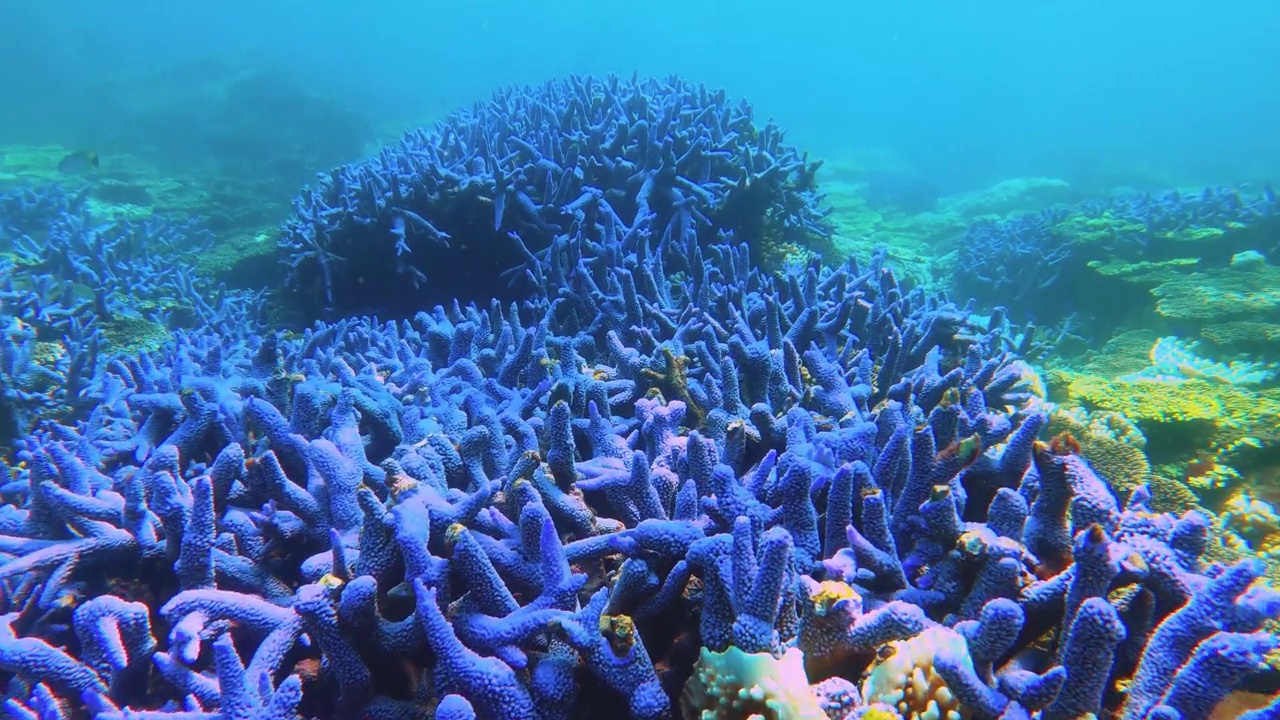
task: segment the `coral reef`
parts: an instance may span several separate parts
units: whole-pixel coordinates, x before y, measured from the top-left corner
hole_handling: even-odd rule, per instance
[[[838,256],[865,255],[882,246],[888,248],[889,257],[901,277],[937,290],[951,288],[959,253],[953,251],[939,254],[938,247],[945,247],[974,223],[984,223],[1012,213],[1037,211],[1055,202],[1075,202],[1082,199],[1066,182],[1048,178],[1024,178],[1001,182],[981,190],[937,199],[936,206],[929,209],[903,207],[903,203],[878,201],[873,189],[868,187],[867,176],[885,176],[884,172],[867,170],[856,163],[827,161],[818,176],[832,211],[829,218],[834,228],[833,246]]]
[[[880,247],[886,248],[892,265],[902,278],[919,284],[937,285],[935,252],[932,242],[955,231],[953,219],[930,213],[908,215],[893,208],[875,208],[868,203],[860,186],[852,183],[822,179],[822,189],[831,208],[830,220],[833,226],[832,244],[837,257],[866,256]]]
[[[93,407],[94,400],[86,395],[87,387],[111,353],[160,348],[174,329],[186,327],[224,327],[229,323],[251,323],[262,293],[228,291],[190,270],[195,258],[213,244],[213,236],[197,223],[156,215],[141,220],[97,217],[91,212],[87,189],[72,196],[56,185],[0,192],[0,380],[0,447],[31,430],[40,416],[78,420]]]
[[[1185,352],[1185,346],[1162,337],[1152,347],[1151,364],[1137,372],[1117,376],[1087,371],[1056,370],[1049,374],[1051,397],[1062,406],[1080,405],[1086,410],[1118,413],[1138,427],[1146,439],[1145,450],[1153,464],[1181,467],[1173,473],[1205,488],[1222,485],[1228,475],[1239,475],[1221,466],[1234,466],[1238,470],[1268,463],[1280,443],[1280,396],[1276,389],[1249,385],[1272,375],[1273,370],[1255,363],[1213,363]],[[1191,467],[1211,461],[1209,467]]]
[[[1140,487],[1126,511],[1065,444],[1031,446],[1044,417],[1002,413],[1021,404],[1007,357],[955,346],[963,313],[901,295],[882,267],[835,271],[810,269],[796,294],[753,271],[734,284],[712,284],[735,330],[666,325],[644,307],[625,329],[578,330],[564,307],[439,310],[404,324],[338,323],[296,338],[188,336],[162,355],[113,365],[95,389],[101,410],[86,425],[28,436],[8,492],[26,499],[3,514],[8,639],[0,639],[0,667],[15,676],[9,707],[24,712],[82,697],[105,719],[171,698],[173,711],[288,717],[424,717],[432,694],[457,696],[483,718],[570,717],[618,705],[633,718],[670,717],[686,677],[700,677],[683,702],[719,704],[716,682],[742,683],[746,708],[779,696],[801,718],[821,707],[848,707],[851,717],[905,701],[873,679],[857,689],[861,668],[885,678],[884,644],[950,637],[929,669],[919,711],[938,701],[978,718],[1011,711],[1099,710],[1111,682],[1105,673],[1064,684],[1062,669],[1032,674],[1001,663],[1023,628],[1071,627],[1091,653],[1112,652],[1145,692],[1129,703],[1185,702],[1161,676],[1201,678],[1187,642],[1239,645],[1248,658],[1265,642],[1241,631],[1276,608],[1270,595],[1235,597],[1259,570],[1239,565],[1201,589],[1194,550],[1208,526],[1200,515],[1153,515]],[[1117,583],[1150,598],[1135,622],[1169,636],[1170,649],[1123,646],[1121,614],[1102,598]],[[685,648],[661,630],[688,617],[705,665],[728,652],[729,666],[696,675]],[[1238,631],[1207,633],[1190,613],[1198,605],[1242,614]],[[872,303],[850,336],[820,318],[843,317],[861,297]],[[758,683],[750,670],[774,656],[792,669]],[[618,568],[609,586],[591,590],[602,565]],[[796,669],[834,655],[823,678]],[[1120,559],[1086,571],[1077,564],[1098,553]],[[888,345],[847,347],[854,336],[887,339]],[[167,637],[147,621],[147,606],[166,620]],[[1111,641],[1089,639],[1095,613]],[[828,589],[803,592],[805,578],[824,578]],[[681,389],[689,403],[664,397],[663,389]],[[1070,588],[1064,611],[1051,600]],[[740,268],[746,256],[722,247]]]
[[[1259,556],[1274,559],[1280,559],[1280,515],[1271,504],[1250,494],[1247,490],[1240,489],[1223,503],[1221,514],[1223,529],[1227,534],[1226,542],[1234,548]]]
[[[40,719],[462,720],[701,719],[1191,720],[1239,710],[1243,720],[1277,717],[1280,639],[1262,628],[1280,609],[1256,557],[1223,563],[1210,557],[1213,519],[1201,511],[1158,512],[1146,484],[1120,493],[1093,470],[1070,433],[1040,442],[1049,419],[1038,378],[1013,351],[1031,345],[1031,333],[899,282],[882,253],[829,266],[811,257],[774,274],[752,265],[751,247],[679,216],[696,208],[697,183],[655,188],[654,174],[630,172],[642,189],[532,202],[523,189],[564,167],[593,172],[619,155],[600,153],[578,165],[507,134],[524,180],[486,166],[489,136],[445,126],[414,162],[502,185],[484,213],[490,229],[510,218],[563,225],[545,247],[526,247],[519,301],[447,302],[406,319],[341,318],[292,335],[230,320],[251,310],[235,304],[155,351],[109,357],[76,386],[88,412],[24,432],[0,480],[0,696],[10,717]],[[668,169],[677,142],[745,115],[703,92],[646,104],[640,86],[656,94],[684,84],[611,86],[576,80],[481,105],[473,130],[535,121],[558,143],[567,122],[580,149],[631,144],[611,123],[579,124],[576,113],[636,113],[662,121],[634,135]],[[356,269],[325,254],[340,247],[367,248],[370,279],[396,287],[420,258],[396,260],[392,229],[408,244],[422,228],[402,200],[401,154],[391,151],[330,178],[373,193],[306,226],[328,228],[297,267],[318,277],[327,266],[337,314],[379,303],[385,288],[348,286]],[[743,153],[735,158],[741,188],[772,184],[789,161]],[[813,197],[795,188],[775,197],[796,200],[779,229],[809,232]],[[742,128],[740,141],[776,150],[779,133]],[[1136,443],[1131,427],[1097,417],[1087,426]],[[465,273],[466,253],[444,255],[443,272]],[[44,296],[28,301],[25,318],[49,316]],[[1169,388],[1223,387],[1197,378]],[[387,222],[380,235],[356,217]],[[650,210],[620,211],[639,196]],[[542,91],[560,102],[529,105]]]
[[[1003,217],[1016,213],[1037,212],[1051,205],[1079,202],[1084,199],[1079,190],[1073,189],[1070,184],[1057,178],[1037,177],[1007,179],[981,190],[942,200],[940,206],[941,211],[973,221],[983,216]]]
[[[731,103],[725,94],[679,80],[574,78],[533,88],[509,88],[440,122],[435,129],[417,129],[370,159],[335,169],[295,201],[296,218],[286,225],[281,244],[300,305],[307,314],[375,312],[384,317],[411,317],[418,308],[455,299],[520,298],[539,289],[547,272],[573,273],[576,258],[560,256],[561,239],[586,232],[593,245],[611,240],[594,233],[593,227],[629,229],[619,249],[636,253],[641,243],[653,243],[672,263],[683,256],[672,248],[743,241],[753,248],[755,262],[824,243],[831,234],[813,177],[818,167],[783,142],[783,132],[773,124],[755,125],[749,103]]]
[[[1042,324],[1058,323],[1073,315],[1088,331],[1103,340],[1127,321],[1132,322],[1147,309],[1145,276],[1152,270],[1174,270],[1189,259],[1201,271],[1229,266],[1233,257],[1247,251],[1270,253],[1274,250],[1267,234],[1280,222],[1280,201],[1270,189],[1226,188],[1207,188],[1196,194],[1175,191],[1125,196],[976,222],[958,240],[960,253],[954,289],[963,296],[974,296],[984,303],[1013,305]],[[1129,312],[1117,312],[1117,308],[1131,308]]]
[[[1184,482],[1154,474],[1145,451],[1146,439],[1133,421],[1116,411],[1088,411],[1081,407],[1054,407],[1047,428],[1050,435],[1057,436],[1067,432],[1079,443],[1081,455],[1109,484],[1118,495],[1125,497],[1140,486],[1147,486],[1152,496],[1152,507],[1161,511],[1179,512],[1200,507],[1200,501]]]

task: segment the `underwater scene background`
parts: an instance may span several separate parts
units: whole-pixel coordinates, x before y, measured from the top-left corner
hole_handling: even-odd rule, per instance
[[[1259,720],[1280,718],[1280,206],[1280,67],[1272,57],[1280,10],[1265,3],[917,3],[902,7],[836,3],[532,3],[58,2],[0,5],[0,709],[14,719],[692,720]]]

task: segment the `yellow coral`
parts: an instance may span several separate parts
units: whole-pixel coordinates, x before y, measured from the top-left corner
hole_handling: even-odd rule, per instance
[[[746,720],[753,717],[766,717],[775,720],[827,720],[827,716],[809,684],[804,668],[803,653],[792,646],[780,659],[766,653],[749,654],[736,647],[729,647],[725,652],[714,652],[703,647],[692,675],[685,685],[680,701],[683,720]]]
[[[813,677],[826,677],[840,672],[857,659],[851,657],[848,648],[835,641],[847,631],[849,622],[861,612],[862,598],[851,586],[843,582],[827,580],[820,583],[806,582],[808,601],[802,604],[803,619],[796,645],[804,654],[806,672]]]
[[[842,600],[854,600],[860,603],[861,599],[851,586],[844,582],[827,580],[820,583],[815,590],[810,593],[809,599],[813,606],[815,614],[819,616],[825,616],[836,603]]]
[[[1221,513],[1221,519],[1226,538],[1235,538],[1223,541],[1231,543],[1236,539],[1244,543],[1244,547],[1258,555],[1270,555],[1280,549],[1280,516],[1271,504],[1252,495],[1243,489],[1233,494],[1224,502]]]
[[[951,652],[969,661],[967,644],[963,637],[949,628],[938,626],[927,629],[911,639],[889,644],[881,659],[872,669],[865,679],[862,690],[864,702],[881,702],[896,708],[904,720],[968,720],[972,711],[963,706],[934,669],[934,660],[939,652]]]
[[[1059,388],[1066,391],[1061,403],[1078,403],[1087,409],[1119,412],[1142,427],[1150,440],[1152,424],[1180,425],[1194,434],[1207,434],[1216,449],[1240,449],[1241,444],[1256,446],[1259,435],[1273,436],[1280,425],[1280,399],[1274,391],[1254,391],[1225,383],[1196,379],[1178,383],[1149,380],[1109,380],[1093,376],[1066,373],[1059,376]]]
[[[1181,384],[1153,381],[1115,381],[1089,376],[1076,376],[1069,386],[1070,399],[1081,403],[1086,409],[1119,412],[1134,422],[1185,423],[1203,422],[1212,424],[1223,418],[1223,408],[1215,397],[1215,388],[1208,382],[1196,380]]]
[[[1265,450],[1280,441],[1280,390],[1261,390],[1200,378],[1174,382],[1147,378],[1117,379],[1059,370],[1049,373],[1051,397],[1062,407],[1082,407],[1053,415],[1052,424],[1077,436],[1087,459],[1116,487],[1118,494],[1142,481],[1144,473],[1135,451],[1110,441],[1125,431],[1125,422],[1110,419],[1115,413],[1137,425],[1147,439],[1146,452],[1152,470],[1147,476],[1162,510],[1186,509],[1195,499],[1186,492],[1189,487],[1216,507],[1221,491],[1241,485],[1242,474],[1251,477]],[[1109,418],[1100,424],[1093,417]]]

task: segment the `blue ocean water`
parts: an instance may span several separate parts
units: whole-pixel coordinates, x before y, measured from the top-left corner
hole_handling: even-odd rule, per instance
[[[1280,11],[1269,3],[1240,1],[1209,9],[1199,2],[1140,0],[1119,4],[1096,0],[1068,3],[973,2],[871,3],[814,2],[783,8],[771,3],[662,0],[634,6],[574,0],[547,3],[479,0],[433,3],[377,1],[358,5],[314,0],[191,2],[53,0],[46,3],[7,3],[4,9],[2,137],[51,120],[41,107],[79,110],[70,128],[92,136],[93,124],[111,123],[85,101],[87,89],[102,81],[218,56],[276,67],[378,121],[401,122],[468,104],[503,85],[537,83],[569,73],[678,74],[752,100],[761,116],[777,118],[798,145],[825,157],[852,149],[890,150],[931,179],[965,189],[1011,176],[1084,174],[1106,162],[1156,166],[1186,183],[1234,182],[1274,178],[1280,159],[1275,88],[1280,80],[1270,41],[1280,27]]]
[[[0,717],[32,720],[1280,720],[1280,203],[1275,50],[1280,8],[1266,4],[923,2],[907,7],[729,2],[178,3],[62,1],[0,5]]]

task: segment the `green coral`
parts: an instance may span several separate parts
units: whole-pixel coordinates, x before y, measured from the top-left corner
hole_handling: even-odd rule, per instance
[[[1060,179],[1040,177],[1006,179],[982,190],[940,200],[939,205],[942,212],[959,217],[971,219],[984,215],[1002,216],[1018,212],[1036,211],[1057,203],[1069,203],[1079,199],[1079,193],[1073,189],[1069,183]]]
[[[1212,344],[1226,350],[1241,352],[1254,352],[1262,354],[1274,354],[1280,350],[1280,323],[1273,323],[1249,320],[1237,320],[1208,325],[1200,329],[1200,337]]]
[[[831,244],[837,261],[852,256],[866,258],[878,247],[885,247],[895,272],[919,282],[928,283],[944,269],[938,262],[937,241],[963,230],[963,221],[945,214],[927,213],[912,215],[889,209],[879,210],[868,206],[859,184],[837,181],[823,186],[832,209],[829,219],[836,230]]]
[[[1150,291],[1157,300],[1154,308],[1158,316],[1181,323],[1187,331],[1193,331],[1221,354],[1232,355],[1247,354],[1255,359],[1280,358],[1280,268],[1261,262],[1238,262],[1228,266],[1191,273],[1167,279]]]
[[[1119,238],[1125,234],[1146,232],[1145,226],[1139,223],[1116,218],[1109,210],[1098,216],[1088,216],[1079,212],[1071,213],[1055,226],[1056,230],[1064,234],[1075,243],[1086,244],[1104,243]]]
[[[202,254],[196,267],[198,273],[209,276],[220,275],[231,271],[240,263],[245,261],[266,258],[274,253],[277,248],[273,233],[266,230],[237,233],[219,241],[209,251]]]
[[[1121,278],[1135,282],[1161,281],[1165,279],[1177,277],[1179,271],[1189,267],[1195,267],[1201,262],[1199,258],[1179,258],[1157,261],[1127,261],[1117,258],[1110,258],[1103,260],[1092,260],[1087,265],[1101,275]]]
[[[1150,351],[1159,338],[1158,334],[1148,328],[1121,332],[1109,339],[1101,349],[1089,353],[1084,360],[1082,370],[1086,374],[1110,378],[1138,372],[1150,365]],[[1051,399],[1057,398],[1051,394]]]
[[[1244,228],[1238,223],[1228,222],[1219,227],[1212,226],[1182,227],[1173,230],[1153,232],[1146,224],[1130,219],[1118,218],[1109,210],[1092,217],[1079,212],[1072,212],[1058,224],[1057,228],[1071,237],[1074,241],[1082,243],[1100,243],[1127,236],[1139,235],[1169,242],[1184,244],[1211,243],[1219,240],[1230,231]]]
[[[155,351],[171,338],[169,330],[160,324],[135,315],[117,314],[102,322],[103,336],[109,350],[130,355]]]

